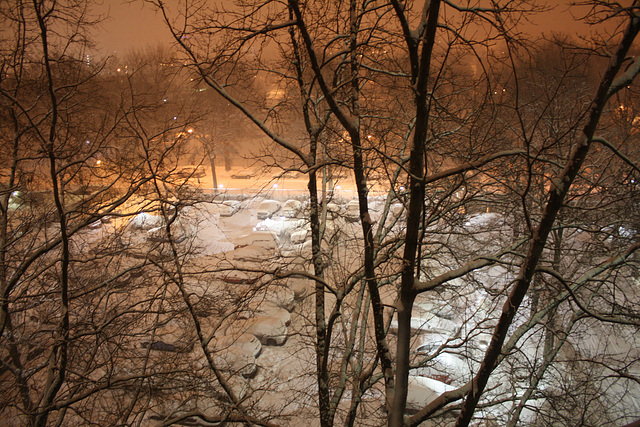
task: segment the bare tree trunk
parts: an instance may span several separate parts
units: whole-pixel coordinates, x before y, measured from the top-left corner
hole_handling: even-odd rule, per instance
[[[324,284],[320,281],[315,282],[315,303],[316,355],[316,375],[318,383],[318,396],[319,412],[321,425],[327,427],[333,425],[334,412],[330,405],[330,390],[328,370],[328,360],[329,344],[327,340],[327,327],[325,317],[325,291]],[[310,198],[310,219],[312,243],[312,257],[315,277],[323,278],[323,271],[324,267],[322,262],[319,207],[316,169],[312,169],[309,173],[308,187]]]
[[[49,172],[56,209],[59,218],[60,232],[62,243],[60,258],[60,308],[61,317],[56,334],[56,343],[51,350],[47,370],[47,378],[44,387],[44,392],[40,401],[38,410],[31,421],[34,426],[45,426],[51,410],[50,406],[53,402],[65,379],[67,367],[69,336],[69,263],[70,259],[69,238],[67,230],[67,222],[66,209],[63,198],[63,183],[59,181],[58,168],[55,147],[58,129],[58,102],[49,54],[48,29],[44,18],[52,11],[43,11],[37,4],[34,8],[40,29],[40,33],[48,93],[51,111],[51,119],[49,127],[47,146],[47,152],[49,163]]]
[[[410,178],[410,195],[401,280],[399,303],[397,308],[398,326],[398,334],[396,364],[396,380],[389,420],[389,426],[399,427],[403,425],[408,389],[408,381],[410,361],[409,353],[410,347],[412,309],[416,294],[414,284],[416,271],[420,266],[416,264],[416,257],[419,244],[418,239],[422,221],[425,189],[424,178],[427,169],[424,160],[428,128],[429,96],[428,89],[431,58],[439,14],[440,0],[425,3],[425,14],[428,18],[422,40],[422,50],[418,52],[419,44],[406,36],[408,50],[412,51],[412,78],[415,89],[416,117],[416,126],[410,158],[409,170]],[[397,14],[401,13],[398,5],[394,4]]]
[[[556,336],[559,332],[558,327],[557,314],[557,310],[551,310],[547,316],[546,326],[544,332],[545,337],[543,354],[545,355],[545,360],[552,360],[551,356],[553,351],[556,346]],[[553,252],[552,269],[559,272],[562,252],[563,229],[552,230],[553,240]],[[554,296],[549,293],[554,292],[554,287],[548,287],[545,293],[547,296],[543,302],[543,304],[547,304]],[[557,285],[561,285],[558,282]]]
[[[218,193],[218,186],[216,170],[215,162],[216,156],[214,150],[211,148],[204,148],[208,150],[207,151],[208,156],[211,169],[214,192]]]

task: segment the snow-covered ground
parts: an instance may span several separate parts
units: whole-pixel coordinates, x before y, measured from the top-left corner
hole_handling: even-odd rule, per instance
[[[470,379],[477,370],[488,344],[505,295],[516,274],[508,265],[496,264],[475,271],[465,278],[453,280],[443,293],[422,293],[416,301],[412,326],[417,333],[413,349],[421,348],[415,356],[425,361],[413,373],[416,388],[427,387],[431,390],[447,390]],[[199,203],[180,212],[180,221],[174,224],[190,236],[182,245],[190,245],[194,264],[210,270],[220,270],[204,288],[191,291],[201,299],[211,295],[220,301],[242,294],[273,279],[255,272],[266,266],[270,268],[279,263],[264,264],[272,256],[284,255],[278,268],[295,258],[308,265],[310,254],[306,221],[294,218],[275,217],[259,221],[255,212],[262,198],[250,198],[240,202],[240,209],[228,216],[220,217],[220,202]],[[256,371],[253,377],[241,379],[241,389],[253,391],[252,399],[258,407],[277,409],[283,416],[294,417],[313,407],[315,358],[309,320],[313,316],[310,301],[298,300],[291,315],[287,340],[280,346],[265,345],[255,359]],[[576,330],[583,339],[570,341],[576,352],[589,359],[601,359],[637,377],[640,371],[637,365],[624,366],[624,362],[637,349],[633,329],[602,329],[584,322]],[[518,396],[526,391],[531,373],[538,369],[542,356],[542,335],[538,327],[518,341],[512,362],[500,364],[490,384],[489,398],[511,394]],[[468,216],[460,228],[455,245],[471,250],[490,249],[504,236],[511,237],[512,231],[501,215],[491,213]],[[347,266],[358,266],[356,259],[361,256],[361,229],[359,224],[336,218],[328,223],[323,249],[328,257],[339,256]],[[162,226],[163,220],[147,214],[131,219],[119,238],[133,245],[142,245],[149,239],[148,228]],[[251,249],[252,245],[242,248],[234,244],[256,232],[271,231],[278,239],[273,254]],[[456,261],[445,257],[424,260],[422,267],[429,279],[443,273]],[[619,380],[609,383],[610,394],[629,408],[640,407],[637,398],[632,398]],[[123,229],[117,224],[101,224],[84,234],[87,244]],[[289,280],[291,293],[301,298],[312,294],[313,283],[298,278]],[[552,390],[553,373],[536,385],[541,390]],[[512,330],[526,322],[529,314],[525,310],[516,320]],[[499,419],[512,409],[505,405],[492,414]],[[346,280],[353,271],[330,270],[331,274],[343,274]],[[385,304],[393,305],[393,296],[384,294]],[[305,236],[290,241],[295,232]],[[470,240],[466,241],[463,233],[468,233]],[[239,268],[246,271],[232,271]]]

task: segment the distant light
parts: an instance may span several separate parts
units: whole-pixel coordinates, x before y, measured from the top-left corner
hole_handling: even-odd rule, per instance
[[[163,101],[164,102],[166,103],[167,102],[167,98],[164,98]]]
[[[97,160],[96,163],[97,166],[100,166],[102,162],[101,160]]]
[[[278,184],[276,183],[274,183],[273,186],[274,189],[278,188]]]
[[[194,129],[192,128],[190,128],[186,131],[189,133],[193,133],[194,131]]]
[[[117,72],[121,72],[121,68],[117,68],[116,72],[117,70]]]
[[[405,187],[404,186],[400,186],[399,190],[402,191],[406,190],[405,189]]]
[[[223,184],[219,184],[218,187],[219,189],[223,189],[224,187],[224,185]]]
[[[90,144],[90,141],[88,140],[85,141],[86,144]]]
[[[177,116],[175,116],[174,115],[173,120],[177,120]]]
[[[336,187],[336,190],[340,190],[341,188],[341,186],[340,185],[336,185],[335,189]]]

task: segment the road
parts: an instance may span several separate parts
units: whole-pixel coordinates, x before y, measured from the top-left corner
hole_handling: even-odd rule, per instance
[[[216,168],[218,191],[223,191],[233,194],[251,193],[255,194],[259,193],[267,197],[283,200],[297,195],[306,194],[308,182],[307,175],[297,173],[295,177],[290,175],[278,178],[283,171],[275,168],[268,172],[257,171],[242,167],[235,167],[228,171],[221,168]],[[341,197],[348,200],[356,196],[355,182],[351,176],[336,179],[326,185],[328,190],[332,189],[335,196]],[[200,179],[192,178],[189,182],[198,186],[206,192],[213,192],[215,188],[210,166],[203,166],[207,174]],[[371,191],[383,193],[384,189],[377,184]],[[252,178],[231,178],[235,175],[243,175],[249,173]],[[323,183],[318,182],[319,189]]]

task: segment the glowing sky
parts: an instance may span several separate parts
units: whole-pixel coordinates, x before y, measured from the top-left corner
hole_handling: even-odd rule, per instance
[[[163,26],[160,16],[148,5],[144,5],[139,1],[128,2],[124,0],[103,0],[102,14],[109,17],[94,32],[95,39],[98,44],[98,49],[104,54],[124,54],[128,51],[142,49],[150,45],[170,43],[171,39],[167,31]],[[573,9],[573,15],[567,11],[568,0],[559,0],[557,1],[547,1],[546,4],[558,4],[554,11],[544,13],[534,16],[531,24],[527,24],[524,28],[527,33],[535,34],[557,32],[564,32],[570,34],[586,34],[589,30],[587,25],[581,22],[576,22],[573,16],[579,16],[585,9]],[[231,0],[208,0],[209,5],[224,3],[229,4]]]
[[[171,39],[167,31],[162,25],[161,17],[148,5],[144,5],[140,2],[125,3],[121,0],[104,0],[104,13],[108,17],[94,33],[99,50],[104,54],[124,54],[129,50],[135,50],[143,48],[148,45],[153,45],[157,43],[169,43]]]

